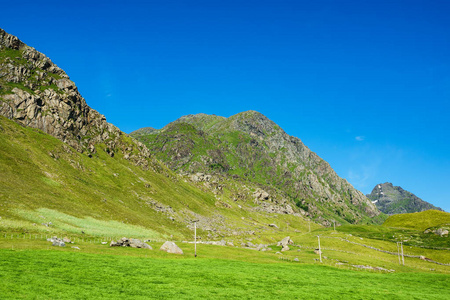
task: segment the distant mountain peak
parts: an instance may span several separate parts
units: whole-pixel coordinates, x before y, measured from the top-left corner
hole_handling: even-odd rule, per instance
[[[366,196],[376,205],[378,209],[387,214],[391,214],[408,213],[419,212],[431,209],[443,210],[421,199],[412,193],[403,189],[403,188],[399,186],[395,186],[389,182],[384,182],[376,185],[373,189],[371,193]]]

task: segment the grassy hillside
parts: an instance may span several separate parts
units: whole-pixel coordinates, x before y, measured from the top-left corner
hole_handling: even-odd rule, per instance
[[[450,213],[445,212],[436,210],[429,210],[421,212],[404,214],[399,214],[390,216],[383,224],[383,226],[392,227],[405,228],[409,228],[423,231],[424,230],[431,227],[435,227],[444,224],[450,224]]]
[[[91,236],[126,236],[156,238],[170,238],[181,239],[192,236],[193,230],[192,220],[198,220],[199,235],[205,239],[219,239],[223,236],[231,236],[237,241],[246,236],[257,237],[268,232],[281,236],[285,233],[281,230],[267,225],[273,223],[280,225],[288,223],[291,230],[305,230],[307,222],[301,218],[288,215],[276,215],[256,211],[254,202],[245,202],[235,203],[227,193],[214,194],[201,183],[195,184],[187,182],[184,178],[174,173],[156,161],[152,161],[147,171],[122,158],[120,151],[113,157],[109,156],[106,145],[97,145],[98,150],[90,157],[77,151],[56,139],[35,129],[25,128],[5,118],[0,117],[0,223],[0,230],[8,232],[31,232],[80,234],[82,231]],[[122,138],[124,143],[132,142],[125,134]]]

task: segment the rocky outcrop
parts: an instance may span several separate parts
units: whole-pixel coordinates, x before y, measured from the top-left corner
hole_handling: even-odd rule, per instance
[[[377,184],[370,194],[366,195],[378,208],[382,212],[390,215],[395,214],[419,212],[432,209],[443,211],[443,210],[421,199],[412,193],[403,189],[399,186],[393,186],[392,183],[387,182],[382,184]]]
[[[282,248],[281,250],[282,252],[290,250],[289,246],[287,245],[292,245],[295,243],[290,239],[289,235],[288,237],[286,237],[279,242],[278,241],[277,246],[281,246]]]
[[[425,234],[432,233],[433,233],[441,237],[448,237],[450,228],[450,224],[446,224],[448,225],[445,225],[435,228],[426,229],[424,232]]]
[[[47,241],[52,242],[52,246],[66,247],[66,243],[71,243],[71,241],[70,240],[66,238],[62,239],[57,237],[58,236],[54,236],[52,237],[47,239]]]
[[[149,165],[146,160],[150,154],[148,150],[143,144],[126,142],[121,138],[124,134],[115,126],[107,122],[105,117],[87,105],[85,100],[78,91],[76,86],[65,72],[54,64],[48,57],[23,43],[17,37],[10,35],[0,28],[0,50],[3,54],[0,58],[0,114],[22,125],[39,129],[57,138],[81,152],[85,152],[91,155],[96,152],[96,145],[102,143],[106,144],[106,152],[113,157],[116,151],[122,151],[124,158],[144,167]]]
[[[146,243],[138,239],[130,238],[123,237],[123,238],[117,241],[111,241],[110,246],[111,247],[125,247],[140,248],[152,250],[152,247]]]

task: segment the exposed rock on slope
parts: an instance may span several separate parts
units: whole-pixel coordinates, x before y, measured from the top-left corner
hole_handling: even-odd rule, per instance
[[[442,210],[441,208],[436,207],[428,202],[424,201],[415,195],[410,192],[403,189],[399,186],[393,186],[392,183],[387,182],[385,183],[376,185],[372,191],[367,197],[384,213],[392,215],[393,214],[408,213],[419,212],[431,209]]]
[[[172,169],[182,173],[194,173],[199,172],[221,176],[238,182],[254,184],[271,194],[270,202],[290,203],[297,207],[295,210],[312,217],[324,225],[329,225],[334,218],[340,222],[357,223],[379,215],[377,208],[360,192],[353,188],[346,180],[339,177],[328,164],[302,143],[300,139],[286,134],[280,127],[263,115],[254,111],[248,111],[227,118],[202,114],[185,116],[157,131],[138,130],[131,135],[146,144],[152,152]],[[262,202],[270,197],[266,194],[263,199],[256,198]]]
[[[121,138],[123,133],[113,125],[107,122],[105,117],[87,105],[85,100],[79,93],[77,88],[64,71],[58,67],[45,55],[26,45],[17,38],[0,29],[0,114],[23,125],[39,129],[61,140],[81,152],[95,153],[97,144],[102,143],[106,145],[108,153],[113,156],[116,151],[121,151],[126,159],[130,160],[147,168],[146,158],[150,155],[148,151],[141,143],[130,143]]]

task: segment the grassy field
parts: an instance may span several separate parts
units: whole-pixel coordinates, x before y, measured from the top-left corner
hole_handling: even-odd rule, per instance
[[[387,274],[351,271],[324,266],[291,262],[277,263],[255,263],[233,260],[185,257],[179,259],[79,253],[51,250],[18,251],[1,249],[0,254],[0,293],[4,299],[114,299],[121,298],[144,299],[197,299],[201,298],[228,299],[232,298],[249,299],[263,298],[270,299],[383,299],[449,299],[450,292],[448,275],[420,273],[409,273]]]
[[[265,236],[264,240],[273,240],[270,251],[263,252],[237,247],[226,247],[201,244],[197,246],[198,257],[194,259],[194,244],[178,242],[185,255],[174,255],[158,250],[164,240],[154,240],[149,243],[154,250],[110,247],[100,243],[110,239],[96,236],[71,236],[76,242],[65,247],[54,247],[38,234],[1,234],[0,242],[0,298],[11,299],[85,299],[124,298],[140,299],[179,298],[184,299],[213,298],[217,299],[234,298],[252,299],[256,298],[305,299],[450,299],[450,266],[440,265],[417,258],[405,257],[405,265],[400,265],[397,256],[368,248],[363,245],[397,253],[396,244],[390,241],[364,238],[330,229],[317,229],[310,233],[290,233],[295,245],[290,246],[291,250],[280,254],[274,236]],[[442,263],[450,263],[450,251],[404,246],[405,255],[422,255]],[[317,235],[320,235],[323,262],[319,263],[319,256],[313,251],[318,245]],[[383,268],[366,270],[360,266]]]

